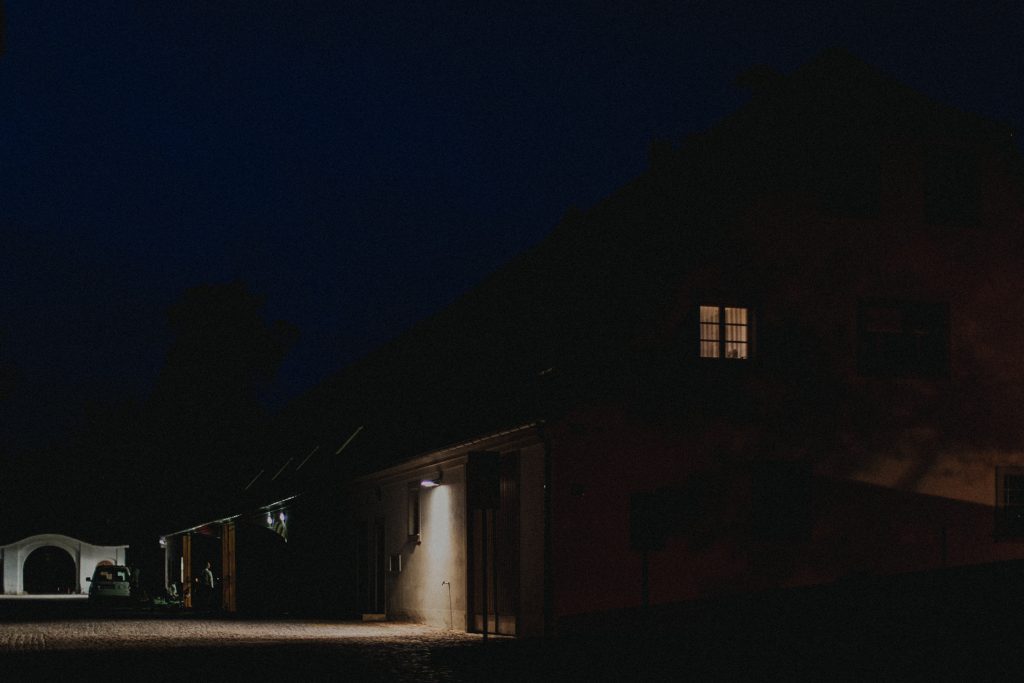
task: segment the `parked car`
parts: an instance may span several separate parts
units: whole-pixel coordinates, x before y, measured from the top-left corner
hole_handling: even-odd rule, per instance
[[[92,577],[86,579],[89,583],[88,598],[91,604],[129,604],[133,596],[131,588],[131,572],[128,567],[117,565],[99,565],[95,569]]]

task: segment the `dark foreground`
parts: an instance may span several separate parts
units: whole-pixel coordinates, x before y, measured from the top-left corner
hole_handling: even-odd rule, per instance
[[[614,614],[563,624],[560,635],[541,639],[492,639],[485,643],[477,636],[404,624],[369,625],[352,622],[222,619],[173,614],[42,615],[28,611],[7,614],[0,623],[0,671],[18,671],[18,680],[44,679],[67,674],[79,679],[206,680],[222,677],[256,680],[450,681],[795,679],[842,680],[996,679],[1019,678],[1024,670],[1024,585],[1015,565],[1000,568],[879,580],[862,579],[826,587]]]
[[[411,642],[279,643],[245,643],[167,648],[151,645],[102,650],[19,651],[0,654],[4,670],[18,672],[17,680],[50,680],[67,675],[75,680],[216,680],[344,680],[377,681],[705,680],[712,679],[749,680],[888,680],[1020,678],[1021,644],[1000,648],[977,634],[961,633],[954,637],[914,625],[910,630],[875,629],[870,633],[828,634],[754,628],[725,634],[722,630],[693,634],[685,630],[662,634],[625,633],[566,637],[544,640],[500,640],[453,643]]]

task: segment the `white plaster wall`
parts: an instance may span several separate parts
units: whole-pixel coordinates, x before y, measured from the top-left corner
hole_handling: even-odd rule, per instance
[[[87,577],[91,577],[94,570],[99,563],[105,561],[117,565],[125,565],[127,546],[95,546],[88,544],[82,544],[79,566],[80,582],[80,591],[84,593],[88,591]]]
[[[390,575],[389,598],[389,616],[409,619],[441,628],[466,629],[466,567],[465,468],[460,464],[443,468],[443,484],[437,488],[420,488],[420,535],[418,543],[407,535],[407,493],[409,484],[436,473],[437,467],[417,471],[405,481],[390,485],[384,490],[387,524],[388,554],[402,554],[402,572]]]
[[[49,546],[60,548],[68,553],[76,565],[77,582],[76,589],[79,593],[86,593],[88,589],[87,577],[91,577],[94,568],[100,561],[107,560],[114,564],[124,564],[128,545],[118,546],[97,546],[60,534],[41,534],[28,537],[17,542],[0,548],[0,556],[3,562],[3,593],[8,594],[20,594],[24,592],[23,577],[24,561],[37,549]]]
[[[466,460],[472,450],[518,452],[520,473],[520,610],[515,632],[521,635],[533,635],[543,632],[544,566],[544,449],[532,425],[490,436],[408,461],[364,478],[357,490],[353,521],[368,524],[358,533],[369,533],[375,519],[385,519],[385,553],[390,556],[401,555],[401,571],[388,574],[386,610],[389,618],[411,620],[443,628],[467,631],[468,569],[466,490]],[[440,466],[443,484],[435,488],[420,488],[420,534],[418,539],[409,537],[407,528],[408,496],[410,485],[435,476]]]
[[[17,594],[20,590],[20,576],[17,548],[9,546],[0,549],[0,554],[2,554],[4,566],[3,569],[3,594]]]

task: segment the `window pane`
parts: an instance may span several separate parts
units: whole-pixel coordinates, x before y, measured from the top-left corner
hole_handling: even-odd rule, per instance
[[[1024,490],[1024,475],[1007,474],[1004,479],[1004,485],[1006,489]]]
[[[738,325],[726,325],[725,330],[725,337],[726,341],[747,342],[747,327]]]
[[[735,308],[727,307],[723,310],[725,311],[725,320],[726,324],[730,324],[747,325],[747,309],[743,308]]]
[[[718,358],[718,343],[716,342],[701,341],[700,354],[701,358]]]
[[[724,358],[745,359],[749,357],[751,336],[749,309],[738,307],[703,306],[699,307],[700,319],[700,333],[701,349],[700,354],[702,358]]]
[[[727,342],[725,345],[725,358],[747,359],[748,355],[748,346],[746,343],[738,342]]]

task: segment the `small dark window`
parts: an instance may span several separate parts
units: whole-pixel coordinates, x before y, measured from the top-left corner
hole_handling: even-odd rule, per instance
[[[949,346],[949,314],[947,305],[899,301],[869,301],[861,303],[858,312],[858,371],[862,376],[936,378],[948,376]]]
[[[997,538],[1005,540],[1024,540],[1024,467],[996,467],[996,506],[995,534]]]
[[[416,483],[410,483],[407,490],[407,534],[411,537],[418,537],[420,533],[420,486],[418,482]]]
[[[977,222],[980,208],[980,186],[976,161],[969,155],[962,151],[945,148],[931,150],[926,159],[925,186],[925,198],[926,218],[930,223],[938,225],[969,225]]]

